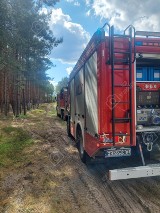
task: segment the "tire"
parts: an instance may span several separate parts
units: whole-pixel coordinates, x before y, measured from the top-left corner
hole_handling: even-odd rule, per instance
[[[80,158],[83,163],[88,164],[89,163],[91,159],[84,149],[83,144],[83,139],[82,132],[80,128],[78,128],[77,133],[77,137],[76,142],[77,140],[77,145],[79,153]]]
[[[83,145],[83,141],[82,137],[80,138],[79,139],[78,148],[81,161],[84,163],[86,163],[86,155]]]
[[[70,124],[70,116],[68,116],[67,119],[67,133],[69,137],[71,137]]]
[[[57,117],[59,117],[58,111],[58,107],[56,106]]]
[[[61,110],[61,119],[64,120],[64,112],[65,111]]]
[[[58,112],[58,107],[56,107],[57,115],[57,117],[61,117],[61,116]]]
[[[67,121],[68,120],[68,116],[66,114],[63,119],[65,120],[63,121]]]

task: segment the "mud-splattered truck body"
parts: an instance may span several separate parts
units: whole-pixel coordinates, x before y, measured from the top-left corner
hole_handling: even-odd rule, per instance
[[[113,170],[109,171],[110,180],[142,177],[160,175],[160,165],[145,165],[145,156],[148,156],[154,147],[160,145],[160,37],[160,33],[136,31],[132,25],[125,29],[124,34],[115,34],[113,26],[105,25],[109,27],[109,36],[106,36],[103,28],[98,29],[93,36],[79,59],[70,76],[69,83],[69,88],[70,112],[67,124],[68,134],[71,134],[76,140],[78,146],[81,159],[84,163],[89,158],[120,158],[125,157],[126,161],[134,156],[138,153],[143,167],[141,167]]]

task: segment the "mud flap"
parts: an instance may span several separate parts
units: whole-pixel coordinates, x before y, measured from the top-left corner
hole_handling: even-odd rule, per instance
[[[119,169],[109,170],[109,180],[116,180],[127,179],[136,178],[147,177],[156,176],[160,176],[160,164],[151,164],[146,166],[132,167]]]

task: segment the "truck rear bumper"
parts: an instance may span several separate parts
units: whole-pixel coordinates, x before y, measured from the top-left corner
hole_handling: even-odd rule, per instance
[[[136,178],[147,177],[156,176],[160,176],[160,164],[151,164],[146,166],[132,167],[120,169],[109,170],[109,180],[116,180],[127,179]]]

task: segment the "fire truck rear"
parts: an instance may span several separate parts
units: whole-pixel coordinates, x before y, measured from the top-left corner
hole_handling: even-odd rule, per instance
[[[56,108],[57,112],[57,116],[61,117],[63,120],[66,120],[68,115],[68,107],[67,109],[68,105],[68,97],[67,99],[68,93],[68,89],[67,87],[63,87],[60,92],[61,93],[57,94],[57,106]]]
[[[131,160],[137,154],[140,158],[142,166],[132,167],[110,170],[109,175],[111,180],[134,178],[160,175],[160,164],[152,164],[146,165],[146,159],[150,154],[154,147],[159,147],[160,143],[160,37],[160,33],[156,32],[135,31],[134,27],[130,25],[125,29],[123,34],[116,34],[112,25],[105,24],[103,28],[98,29],[94,34],[70,75],[69,86],[70,113],[68,117],[67,126],[68,134],[73,136],[76,140],[81,160],[84,162],[91,158],[120,158],[125,157],[126,161]],[[108,27],[109,36],[106,37],[104,27]]]

